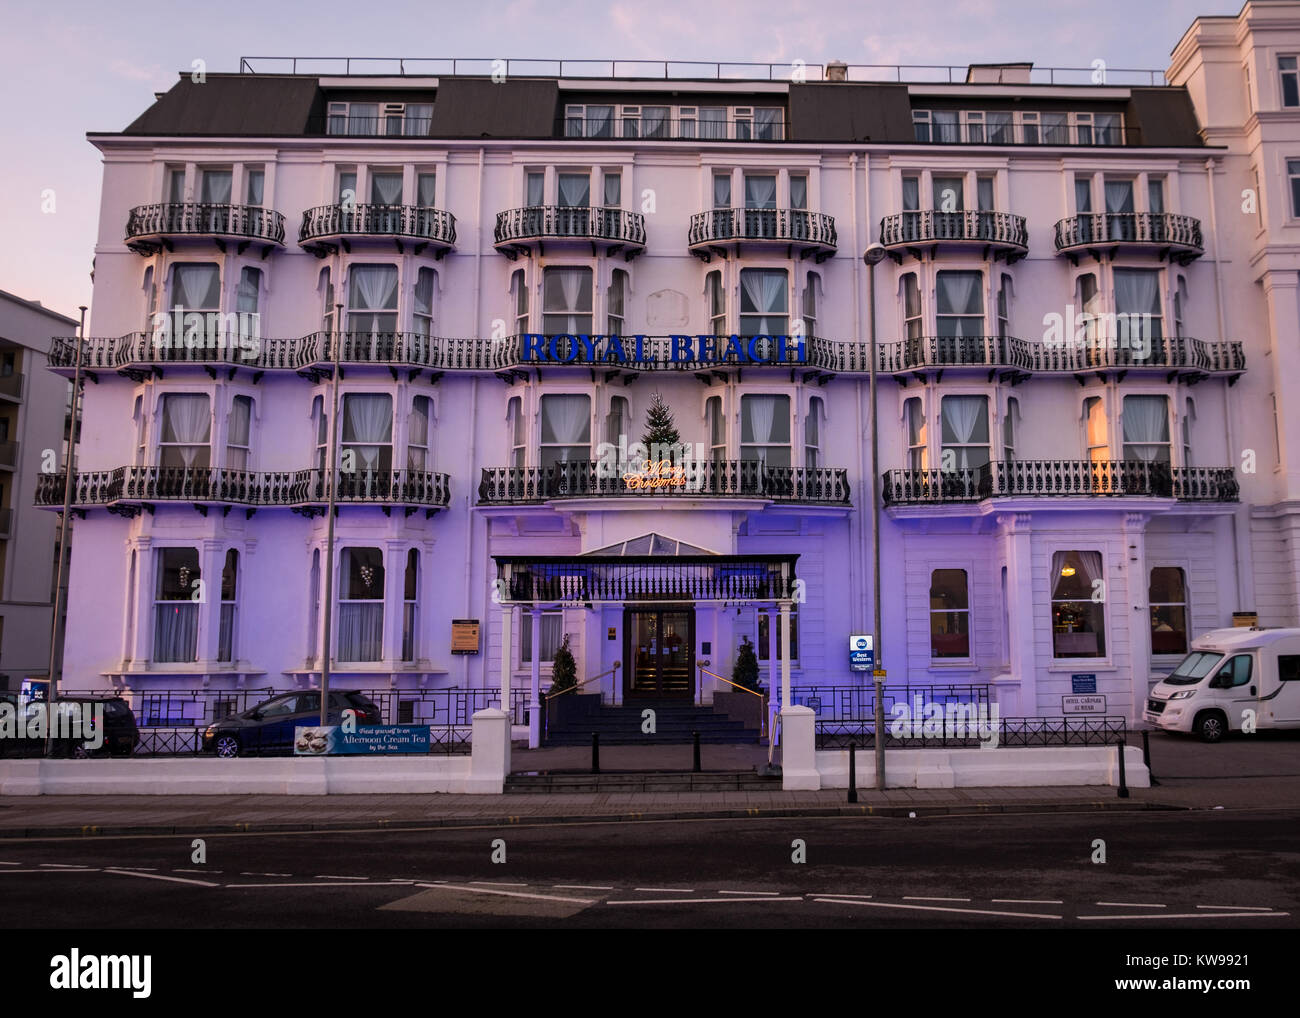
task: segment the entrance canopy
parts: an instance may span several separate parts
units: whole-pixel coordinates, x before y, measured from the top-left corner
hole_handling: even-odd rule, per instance
[[[720,602],[738,605],[794,599],[796,554],[719,555],[715,554],[636,555],[606,554],[602,552],[575,556],[495,556],[503,603],[546,604],[574,604],[648,602]]]

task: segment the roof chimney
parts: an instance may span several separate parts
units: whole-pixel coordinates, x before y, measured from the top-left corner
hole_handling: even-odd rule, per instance
[[[1031,83],[1032,62],[1022,63],[975,64],[969,64],[966,82],[972,84],[1027,84]]]
[[[833,60],[828,62],[825,69],[826,81],[831,82],[843,82],[847,81],[847,63],[837,60]]]

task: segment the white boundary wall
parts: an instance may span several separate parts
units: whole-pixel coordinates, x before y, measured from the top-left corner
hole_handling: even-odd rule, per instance
[[[1090,747],[1038,747],[987,749],[915,749],[886,751],[886,787],[914,788],[1119,786],[1118,754],[1114,746]],[[849,787],[849,752],[845,751],[816,751],[816,767],[822,789]],[[1150,788],[1150,778],[1139,747],[1130,746],[1125,749],[1126,782],[1132,788]],[[875,789],[874,753],[866,748],[856,753],[857,786],[861,789]]]

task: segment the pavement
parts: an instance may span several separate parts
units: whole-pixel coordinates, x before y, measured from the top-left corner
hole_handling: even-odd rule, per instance
[[[155,796],[138,794],[28,797],[0,797],[0,839],[79,837],[88,835],[404,829],[742,817],[923,816],[1086,811],[1300,809],[1300,739],[1295,732],[1235,738],[1213,746],[1161,733],[1151,734],[1151,769],[1159,784],[1120,797],[1115,787],[1039,787],[859,790],[857,804],[848,803],[847,791],[785,792],[776,783],[771,790],[536,793],[508,793],[504,795],[356,795],[321,797],[258,795]],[[601,771],[690,771],[691,746],[601,748]],[[512,769],[516,774],[590,772],[589,749],[577,747],[512,752]],[[746,771],[768,760],[765,747],[704,746],[702,770],[722,772]]]

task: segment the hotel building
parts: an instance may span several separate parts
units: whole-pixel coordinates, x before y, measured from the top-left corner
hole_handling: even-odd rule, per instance
[[[974,65],[950,82],[882,82],[853,66],[748,72],[549,68],[422,61],[308,72],[291,60],[179,81],[123,131],[89,136],[105,160],[93,307],[82,355],[86,378],[64,684],[81,688],[299,688],[319,683],[325,613],[331,613],[333,683],[367,689],[499,688],[503,664],[516,685],[547,684],[551,658],[566,635],[587,693],[710,703],[749,638],[765,679],[779,688],[782,663],[799,698],[871,681],[849,667],[848,637],[872,629],[870,360],[877,368],[882,607],[881,660],[889,686],[966,688],[1013,716],[1060,716],[1063,696],[1094,687],[1110,714],[1137,720],[1152,677],[1171,670],[1196,635],[1254,611],[1261,625],[1296,625],[1300,423],[1284,384],[1299,371],[1300,4],[1249,2],[1238,17],[1197,19],[1175,50],[1167,76]],[[689,450],[663,471],[613,454],[640,441],[659,398]],[[332,604],[326,602],[328,456],[339,464]],[[52,370],[71,378],[78,348],[70,336],[55,343]],[[63,477],[48,476],[36,499],[61,508]]]

